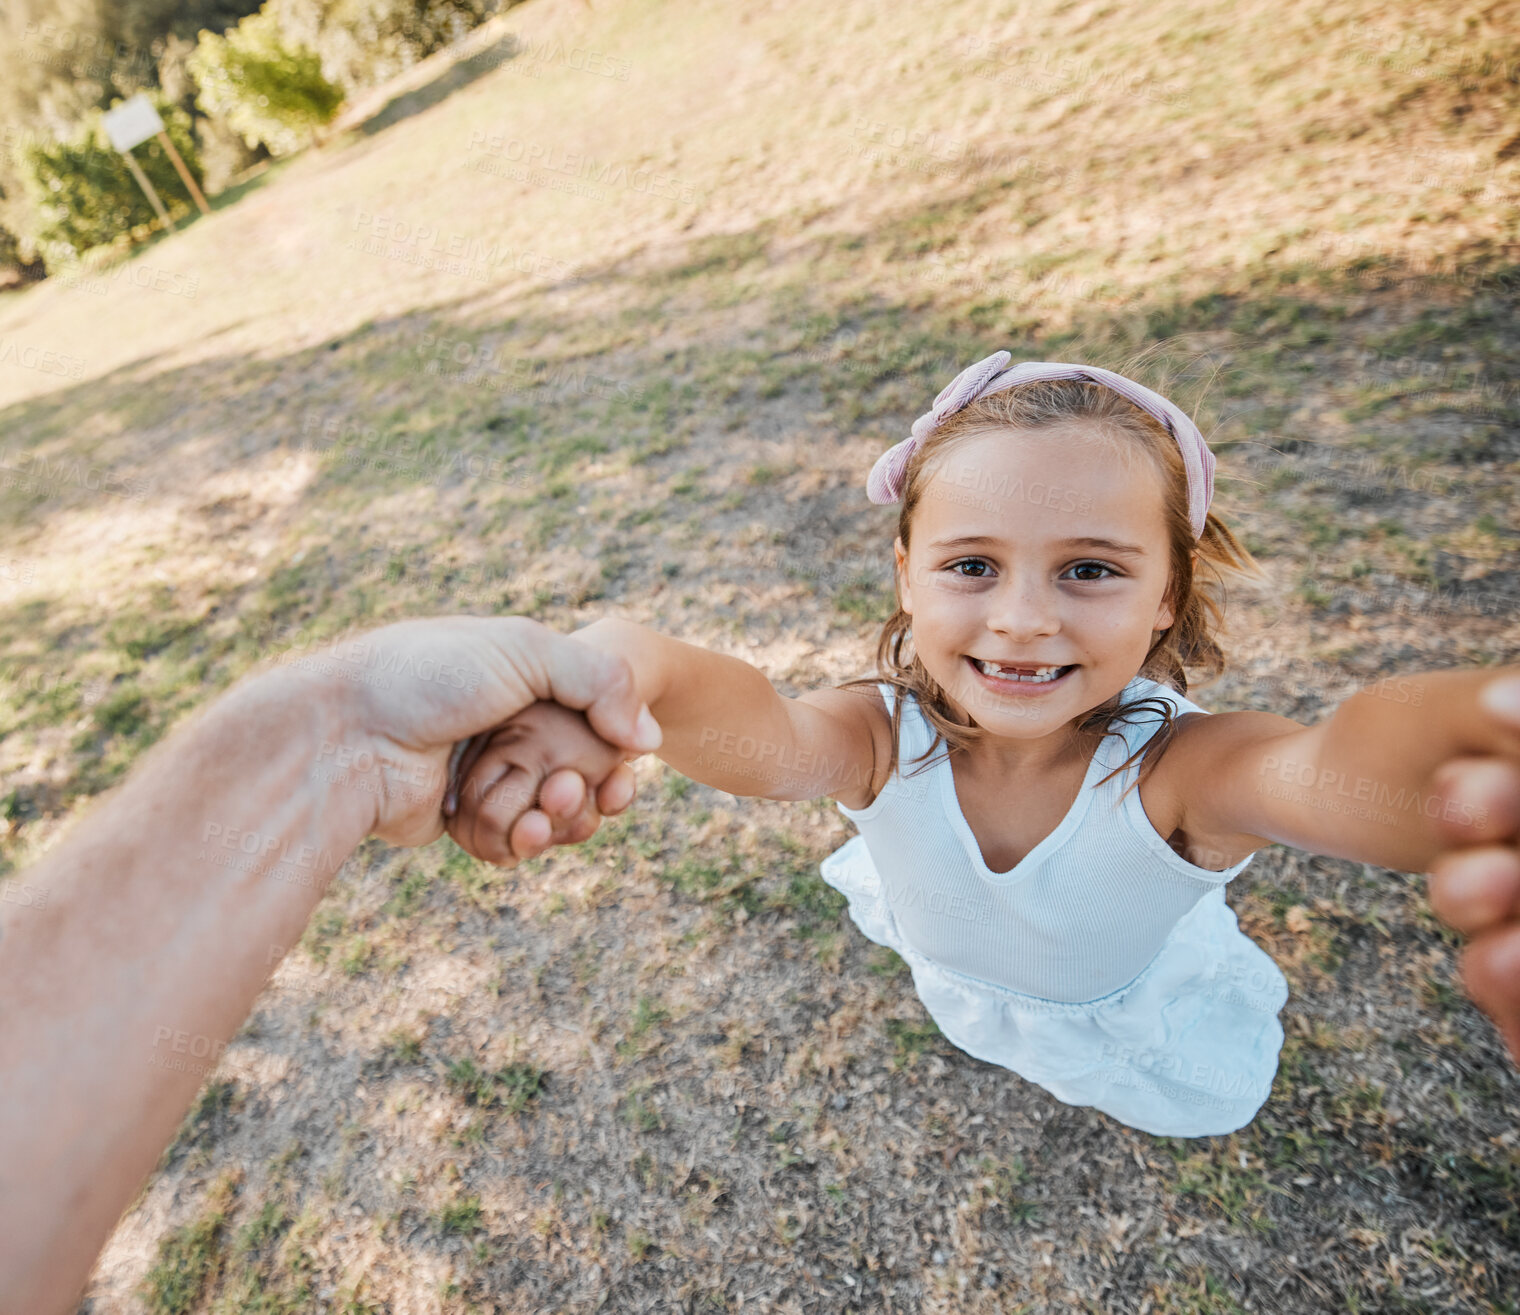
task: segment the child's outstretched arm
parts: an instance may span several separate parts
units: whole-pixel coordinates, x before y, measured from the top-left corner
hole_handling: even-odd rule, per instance
[[[1427,673],[1385,680],[1348,698],[1325,720],[1308,728],[1267,713],[1237,712],[1187,717],[1166,754],[1168,789],[1178,801],[1183,828],[1193,846],[1225,855],[1242,855],[1275,841],[1311,852],[1412,872],[1426,872],[1451,845],[1454,826],[1473,843],[1496,838],[1504,822],[1446,796],[1439,769],[1455,760],[1485,755],[1520,764],[1520,731],[1483,708],[1479,698],[1484,686],[1520,671],[1514,667]]]
[[[890,760],[890,723],[880,696],[870,689],[820,689],[792,698],[781,695],[762,672],[747,662],[660,635],[636,623],[606,618],[574,634],[574,639],[623,656],[634,671],[639,697],[646,702],[664,734],[658,757],[692,779],[736,795],[794,801],[829,796],[850,807],[865,807],[884,785]]]

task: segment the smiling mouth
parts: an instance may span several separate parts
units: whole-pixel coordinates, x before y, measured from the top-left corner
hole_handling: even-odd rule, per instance
[[[967,656],[968,660],[980,674],[989,679],[1012,685],[1040,686],[1054,683],[1075,669],[1076,664],[1061,666],[1005,665]]]

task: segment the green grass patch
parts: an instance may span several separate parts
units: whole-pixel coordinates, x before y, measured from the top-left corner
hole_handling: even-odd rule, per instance
[[[436,1216],[436,1220],[439,1231],[446,1235],[468,1236],[483,1230],[483,1209],[479,1195],[468,1195],[446,1203],[441,1207]]]
[[[1030,1173],[1021,1155],[1005,1160],[986,1157],[978,1165],[987,1182],[986,1203],[997,1210],[1008,1224],[1029,1225],[1038,1223],[1040,1212],[1038,1204],[1025,1196],[1023,1190],[1030,1180]]]
[[[662,1129],[665,1125],[658,1105],[651,1095],[651,1083],[638,1083],[628,1091],[621,1101],[621,1111],[624,1121],[636,1131],[646,1133]]]
[[[918,1057],[931,1048],[941,1034],[939,1029],[932,1019],[926,1017],[920,1020],[893,1018],[885,1020],[885,1031],[894,1048],[893,1068],[911,1067]]]
[[[1156,1315],[1247,1315],[1247,1310],[1234,1299],[1224,1282],[1205,1269],[1200,1268],[1190,1277],[1158,1286],[1154,1291],[1152,1309]]]
[[[406,863],[401,866],[399,879],[394,885],[391,896],[382,907],[381,912],[400,921],[408,920],[421,905],[431,881],[427,873]]]
[[[636,1004],[627,1034],[617,1045],[617,1052],[625,1058],[635,1058],[646,1052],[654,1042],[653,1034],[670,1018],[669,1012],[657,998],[648,994],[640,996]]]
[[[445,1071],[446,1085],[469,1104],[485,1109],[496,1109],[508,1114],[520,1114],[542,1092],[548,1075],[547,1071],[529,1063],[512,1063],[492,1071],[482,1070],[470,1056],[448,1062]]]
[[[145,694],[132,686],[117,691],[95,708],[93,716],[96,727],[104,734],[110,736],[132,736],[138,734],[149,723],[150,705]]]
[[[234,1194],[235,1177],[225,1173],[208,1191],[204,1208],[191,1222],[173,1231],[159,1242],[156,1260],[143,1280],[139,1291],[152,1315],[188,1315],[200,1305],[204,1292],[220,1273],[226,1257],[225,1231]]]
[[[408,1065],[420,1062],[422,1055],[423,1034],[415,1030],[395,1029],[387,1037],[381,1052],[384,1058],[398,1065]]]
[[[1182,1195],[1195,1197],[1207,1203],[1233,1227],[1244,1227],[1259,1233],[1269,1232],[1276,1226],[1266,1213],[1266,1196],[1272,1189],[1261,1172],[1241,1167],[1232,1161],[1235,1152],[1229,1149],[1193,1151],[1190,1155],[1182,1152],[1192,1144],[1174,1142],[1178,1173],[1175,1189]]]

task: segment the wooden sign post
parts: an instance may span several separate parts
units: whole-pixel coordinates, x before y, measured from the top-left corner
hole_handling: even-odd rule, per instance
[[[131,153],[128,151],[123,154],[128,167],[135,179],[146,195],[162,223],[171,231],[178,231],[155,189]]]
[[[108,137],[115,148],[124,155],[128,167],[162,222],[172,231],[175,227],[156,191],[131,153],[134,147],[156,136],[160,141],[194,201],[203,215],[209,215],[210,209],[204,196],[166,132],[162,119],[147,96],[140,94],[128,99],[103,115],[103,123]]]
[[[208,216],[211,212],[207,201],[165,130],[160,130],[156,135],[202,214]]]

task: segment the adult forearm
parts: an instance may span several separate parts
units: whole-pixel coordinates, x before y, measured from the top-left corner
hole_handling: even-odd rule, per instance
[[[100,803],[27,877],[29,901],[0,904],[0,1063],[6,1089],[0,1107],[0,1309],[31,1314],[73,1308],[99,1248],[153,1166],[221,1050],[246,1016],[285,947],[295,944],[333,874],[374,823],[375,796],[324,780],[323,759],[354,734],[349,694],[317,679],[279,670],[250,680],[152,751],[128,782]]]

